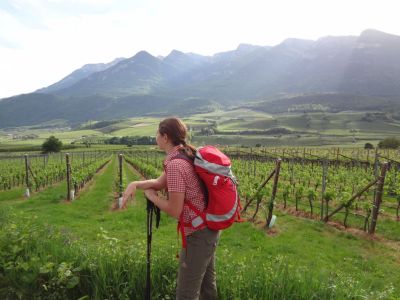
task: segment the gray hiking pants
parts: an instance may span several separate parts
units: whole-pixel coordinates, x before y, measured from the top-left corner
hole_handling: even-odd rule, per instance
[[[207,228],[197,231],[187,237],[187,249],[182,249],[180,253],[176,297],[177,300],[205,299],[210,300],[217,299],[216,273],[215,270],[215,252],[219,237],[219,231],[214,231]]]

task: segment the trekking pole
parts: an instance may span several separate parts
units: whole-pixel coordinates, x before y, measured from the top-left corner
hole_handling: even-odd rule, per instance
[[[152,230],[153,212],[155,213],[156,217],[156,228],[158,228],[160,219],[160,211],[158,207],[156,207],[146,196],[147,204],[147,263],[146,268],[147,266],[146,275],[146,289],[145,298],[146,300],[150,300],[151,298],[151,278],[150,274],[151,268],[151,250],[152,234]]]

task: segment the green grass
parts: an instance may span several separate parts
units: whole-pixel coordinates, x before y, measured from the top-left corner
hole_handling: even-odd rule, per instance
[[[146,217],[143,193],[139,192],[134,202],[130,203],[127,210],[119,211],[110,210],[114,199],[117,166],[115,158],[94,179],[75,201],[68,203],[64,202],[66,191],[65,183],[55,186],[33,195],[29,200],[16,199],[10,203],[0,201],[0,222],[5,229],[0,235],[2,259],[8,263],[13,262],[6,271],[0,267],[0,276],[4,271],[7,277],[0,277],[0,295],[6,291],[11,295],[17,289],[27,298],[38,293],[43,296],[59,294],[69,298],[78,298],[87,294],[90,299],[113,299],[127,297],[134,299],[143,297],[146,243]],[[249,223],[236,224],[228,230],[223,231],[217,253],[217,269],[220,299],[360,299],[364,296],[370,299],[398,299],[400,294],[399,270],[400,257],[398,252],[384,243],[355,236],[338,230],[319,222],[295,217],[282,213],[277,213],[278,219],[272,235]],[[160,228],[154,230],[153,243],[153,269],[154,299],[160,299],[164,296],[173,297],[177,264],[175,255],[179,249],[175,221],[163,213]],[[130,167],[124,164],[125,172],[128,182],[136,178]],[[59,269],[69,271],[73,275],[61,277]],[[49,288],[47,292],[38,284],[38,279]],[[51,270],[43,274],[46,268]],[[79,278],[75,286],[75,277]]]
[[[395,220],[395,209],[392,209],[390,217],[379,215],[376,229],[376,233],[382,238],[387,239],[391,241],[395,241],[400,242],[400,222]],[[349,214],[347,221],[347,227],[362,230],[364,229],[364,224],[365,220],[364,217],[356,216]],[[310,213],[311,212],[308,200],[302,199],[298,204],[299,211]],[[343,224],[345,214],[344,213],[344,209],[329,219],[342,224]],[[320,217],[320,203],[314,201],[314,216]],[[295,209],[295,201],[292,197],[287,200],[287,208],[293,210]],[[330,212],[334,210],[338,205],[337,202],[334,206],[331,202],[329,209]],[[277,198],[277,202],[283,205],[282,197],[278,195]],[[384,196],[384,203],[388,203],[388,200]],[[383,209],[382,205],[380,209]]]
[[[0,191],[0,202],[10,201],[18,199],[22,200],[24,197],[25,189],[27,188],[21,187],[17,187],[10,190],[2,191]]]
[[[393,264],[398,265],[398,254],[382,245],[373,241],[369,241],[337,230],[324,224],[306,219],[296,218],[286,214],[278,213],[278,224],[275,230],[279,233],[274,236],[267,236],[261,231],[251,233],[251,224],[239,225],[223,234],[227,240],[236,241],[241,247],[234,247],[232,257],[240,257],[244,253],[255,261],[260,261],[270,260],[277,256],[283,256],[288,263],[298,266],[307,266],[308,270],[324,277],[330,273],[335,273],[339,276],[347,276],[359,281],[364,285],[373,287],[373,290],[378,289],[390,282],[397,282],[398,272]],[[386,254],[385,258],[381,257],[382,252]],[[232,249],[231,245],[227,246]]]

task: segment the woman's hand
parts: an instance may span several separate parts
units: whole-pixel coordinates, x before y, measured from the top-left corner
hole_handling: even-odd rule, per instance
[[[164,198],[159,197],[156,190],[151,188],[145,190],[145,196],[152,202],[161,210],[165,212],[171,216],[177,219],[179,219],[182,212],[183,208],[185,193],[183,192],[173,192],[169,193],[169,201]]]
[[[136,182],[131,182],[127,187],[123,194],[123,199],[121,205],[122,208],[125,208],[129,197],[133,198],[136,192]]]

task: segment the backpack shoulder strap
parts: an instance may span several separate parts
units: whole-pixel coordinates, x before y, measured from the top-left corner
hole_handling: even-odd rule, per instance
[[[173,157],[172,156],[171,160],[178,159],[182,159],[189,162],[189,163],[194,164],[194,159],[191,158],[184,154],[180,152],[181,153],[179,153]]]
[[[196,158],[191,158],[183,153],[181,152],[178,153],[178,154],[171,158],[171,160],[178,159],[182,159],[189,162],[194,168],[194,159]],[[204,182],[200,177],[198,174],[196,174],[200,181],[201,189],[202,189],[205,196],[206,208],[208,204],[208,191]],[[191,206],[190,209],[194,210],[197,213]]]

